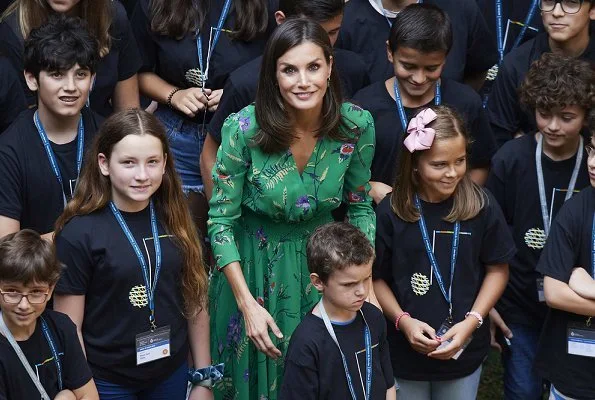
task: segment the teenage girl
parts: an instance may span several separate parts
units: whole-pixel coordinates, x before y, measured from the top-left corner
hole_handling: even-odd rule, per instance
[[[481,372],[481,365],[490,347],[489,325],[482,322],[503,291],[508,277],[508,261],[515,252],[513,242],[498,204],[491,195],[472,182],[467,172],[467,151],[469,137],[461,120],[452,109],[444,106],[434,106],[421,111],[409,122],[397,178],[392,193],[379,204],[377,211],[376,260],[374,270],[374,288],[389,324],[388,338],[394,373],[398,383],[400,399],[475,399]]]
[[[87,164],[74,197],[56,224],[56,252],[67,267],[56,288],[55,309],[68,314],[75,323],[102,399],[162,399],[165,394],[172,399],[185,399],[188,372],[187,357],[189,350],[198,369],[210,365],[208,325],[208,317],[204,311],[207,283],[206,273],[198,240],[173,164],[164,129],[155,117],[144,111],[130,110],[112,115],[102,126],[88,154]],[[191,399],[210,398],[212,392],[198,385],[191,393]],[[156,346],[147,350],[142,342],[152,342]]]

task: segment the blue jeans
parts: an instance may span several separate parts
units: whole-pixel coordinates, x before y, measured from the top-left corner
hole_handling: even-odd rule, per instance
[[[538,342],[540,334],[540,328],[536,328],[517,324],[507,324],[513,334],[509,351],[504,353],[502,358],[504,369],[504,398],[507,400],[536,400],[542,398],[543,382],[533,371],[533,365],[537,350]]]
[[[206,133],[201,124],[180,115],[170,109],[166,106],[160,105],[154,114],[162,123],[165,127],[170,147],[170,151],[173,156],[175,168],[181,178],[184,191],[201,191],[203,188],[203,181],[201,175],[199,162],[202,149],[205,141]]]
[[[101,380],[95,378],[95,383],[99,394],[100,400],[185,400],[186,398],[188,379],[188,364],[184,363],[180,368],[162,382],[152,385],[149,382],[146,387],[135,389]]]
[[[480,366],[475,372],[465,377],[453,380],[445,381],[417,381],[407,380],[396,378],[399,388],[397,394],[398,400],[449,400],[453,399],[460,400],[475,400],[477,396],[477,392],[480,380],[482,367]]]

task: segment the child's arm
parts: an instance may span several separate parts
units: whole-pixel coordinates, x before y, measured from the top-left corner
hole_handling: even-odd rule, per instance
[[[569,281],[568,286],[580,296],[586,299],[595,300],[595,282],[590,275],[583,267],[578,267],[573,270]]]
[[[585,298],[576,293],[569,285],[564,282],[546,275],[544,278],[544,293],[546,302],[549,307],[580,315],[589,316],[595,316],[595,300]]]
[[[209,315],[207,310],[203,309],[196,317],[188,320],[188,330],[189,342],[193,361],[193,365],[195,369],[203,368],[211,365],[210,346]],[[198,386],[193,386],[188,399],[192,400],[196,399],[207,400],[213,399],[213,392],[209,388]]]
[[[73,390],[64,390],[58,393],[54,399],[55,400],[99,400],[99,396],[93,379],[92,379],[83,386],[77,389]]]
[[[396,400],[396,386],[394,386],[387,390],[386,395],[386,400]]]
[[[83,352],[86,357],[86,353],[82,333],[82,326],[84,318],[85,299],[85,295],[64,295],[54,294],[54,310],[68,315],[72,321],[76,325],[77,333]]]

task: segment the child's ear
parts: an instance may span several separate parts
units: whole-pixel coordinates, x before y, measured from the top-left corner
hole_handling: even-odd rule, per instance
[[[389,42],[387,39],[386,44],[386,48],[388,61],[392,64],[393,64],[394,60],[393,61],[393,56],[392,51],[389,44]]]
[[[37,79],[33,73],[26,71],[24,71],[24,75],[26,83],[28,87],[31,91],[37,91],[38,89],[38,83]]]
[[[97,161],[101,174],[105,176],[109,176],[109,162],[107,158],[103,153],[99,153]]]
[[[286,19],[284,12],[280,11],[276,11],[274,14],[274,15],[277,25],[281,25]]]
[[[311,273],[310,275],[310,279],[312,284],[319,292],[323,292],[324,286],[324,284],[321,279],[317,273]]]

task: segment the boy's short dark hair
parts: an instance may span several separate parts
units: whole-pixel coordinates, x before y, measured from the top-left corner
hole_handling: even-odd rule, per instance
[[[312,19],[319,23],[330,20],[343,13],[345,4],[343,0],[279,0],[279,11],[283,12],[286,18],[295,17],[303,17]]]
[[[443,51],[447,55],[452,46],[453,38],[452,28],[450,19],[446,13],[438,7],[430,4],[421,3],[409,5],[398,14],[392,25],[389,36],[389,47],[392,53],[395,53],[399,47],[407,47],[425,53]]]
[[[35,231],[28,229],[9,234],[0,239],[0,281],[18,282],[26,285],[33,282],[42,283],[46,283],[53,285],[58,281],[62,269],[62,265],[57,258],[54,247],[52,243],[44,239]]]
[[[368,239],[357,227],[345,222],[333,222],[321,226],[317,228],[308,240],[307,249],[307,260],[310,273],[316,273],[320,278],[323,283],[326,283],[330,275],[337,270],[342,270],[348,267],[364,265],[373,260],[375,256],[374,248]]]
[[[555,108],[561,108],[571,105],[577,105],[589,110],[593,107],[595,98],[595,73],[588,62],[575,58],[545,52],[539,59],[533,62],[520,88],[520,98],[521,102],[532,109],[551,110]]]
[[[49,71],[68,70],[76,64],[91,71],[91,74],[95,72],[99,56],[98,43],[88,30],[85,22],[77,17],[69,17],[59,14],[51,16],[47,23],[31,31],[24,44],[24,70],[31,73],[38,79],[40,71]]]

